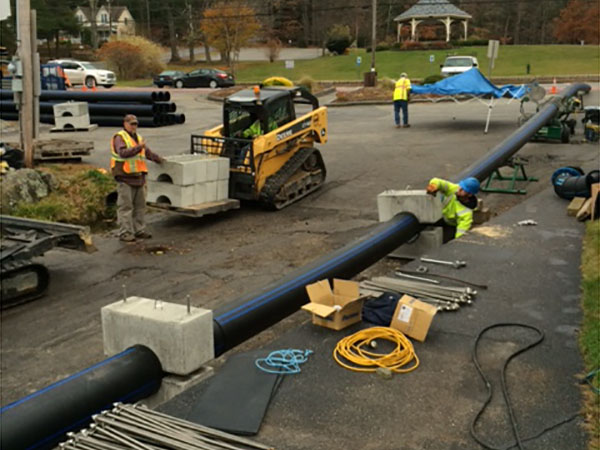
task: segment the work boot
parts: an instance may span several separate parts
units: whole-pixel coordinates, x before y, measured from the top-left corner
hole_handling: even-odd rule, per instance
[[[135,234],[135,238],[145,239],[149,239],[152,238],[152,234],[150,232],[144,231],[140,231]]]
[[[405,128],[409,128],[410,126],[410,124],[406,124],[402,126]]]
[[[120,241],[127,242],[133,242],[136,240],[134,235],[131,233],[127,232],[122,234],[119,236]]]
[[[396,128],[401,128],[401,125],[400,124],[396,124]]]

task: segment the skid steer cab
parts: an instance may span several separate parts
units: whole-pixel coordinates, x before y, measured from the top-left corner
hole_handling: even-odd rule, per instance
[[[314,144],[324,144],[327,140],[327,107],[319,107],[318,99],[302,87],[257,87],[246,89],[233,94],[224,101],[223,124],[208,131],[203,135],[191,135],[191,153],[208,153],[230,158],[229,198],[258,201],[270,209],[281,209],[313,192],[324,183],[326,171],[322,156]],[[310,111],[298,116],[296,107],[303,104],[309,106]]]

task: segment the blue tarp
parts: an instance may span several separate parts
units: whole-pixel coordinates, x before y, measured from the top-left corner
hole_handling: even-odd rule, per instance
[[[473,68],[463,73],[452,76],[433,84],[423,85],[413,85],[411,89],[411,94],[421,94],[450,95],[467,94],[477,96],[491,95],[497,98],[505,96],[515,98],[519,98],[526,94],[529,89],[525,85],[520,86],[508,85],[497,87],[490,82],[477,68]]]

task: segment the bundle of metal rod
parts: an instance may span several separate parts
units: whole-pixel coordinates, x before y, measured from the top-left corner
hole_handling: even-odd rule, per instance
[[[251,449],[270,450],[274,448],[248,439],[203,426],[154,411],[138,404],[134,405],[115,403],[113,409],[94,416],[94,423],[89,428],[76,433],[69,433],[67,441],[58,445],[61,450],[126,450],[130,449],[143,450],[246,450]]]
[[[383,291],[390,291],[402,294],[407,294],[424,301],[428,302],[437,306],[439,310],[456,310],[462,305],[467,304],[471,304],[477,292],[469,287],[459,287],[436,284],[424,281],[408,280],[404,280],[387,277],[376,277],[371,280],[360,284],[367,289]]]

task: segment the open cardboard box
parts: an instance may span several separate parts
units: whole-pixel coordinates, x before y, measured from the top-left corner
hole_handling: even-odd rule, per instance
[[[420,301],[407,295],[403,295],[398,302],[390,327],[398,330],[408,336],[421,342],[425,341],[430,325],[438,309],[434,306]]]
[[[338,279],[334,279],[332,289],[328,280],[323,280],[306,286],[306,290],[311,302],[301,307],[312,314],[312,323],[317,325],[336,330],[340,330],[350,325],[362,321],[362,308],[364,300],[367,296],[361,296],[359,292],[359,283],[352,281]]]

